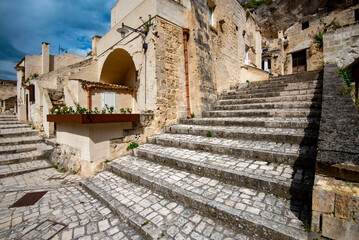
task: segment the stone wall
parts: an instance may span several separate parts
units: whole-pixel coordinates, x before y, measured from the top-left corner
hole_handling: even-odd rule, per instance
[[[185,73],[184,56],[184,45],[182,28],[174,25],[160,18],[159,17],[157,24],[158,36],[155,43],[156,61],[157,91],[157,111],[155,111],[155,118],[156,122],[154,128],[161,128],[166,125],[176,123],[180,117],[185,117],[187,108],[186,101]]]
[[[359,166],[359,143],[358,139],[359,131],[359,113],[354,103],[349,95],[343,96],[342,93],[342,87],[344,84],[344,80],[336,75],[338,68],[333,64],[331,65],[326,65],[324,74],[323,91],[322,113],[320,126],[319,139],[317,162],[317,171],[330,175],[331,173],[330,167],[335,164],[349,164]]]
[[[200,116],[203,111],[211,108],[216,98],[216,94],[230,88],[232,86],[245,81],[245,79],[241,79],[241,66],[244,65],[245,51],[245,35],[249,36],[252,34],[252,38],[248,37],[248,41],[253,40],[253,44],[249,44],[255,48],[255,33],[246,28],[246,12],[236,0],[219,0],[213,1],[216,5],[214,12],[214,25],[210,27],[208,12],[208,0],[192,1],[192,9],[189,18],[190,25],[189,52],[189,64],[191,105],[192,109],[196,116]],[[253,57],[254,63],[257,64],[255,58]]]
[[[343,96],[341,91],[345,81],[337,76],[338,67],[334,64],[325,66],[323,88],[322,110],[319,135],[315,181],[313,189],[312,229],[331,239],[356,239],[359,234],[359,170],[359,143],[358,139],[359,131],[359,113],[350,96],[349,95]]]
[[[359,235],[359,184],[341,181],[334,178],[316,175],[313,191],[312,229],[317,232],[321,233],[321,235],[329,239],[344,240],[356,240]]]
[[[324,34],[324,63],[334,63],[341,67],[345,67],[353,63],[357,59],[359,58],[359,22],[354,24],[349,25],[336,30],[336,31]]]

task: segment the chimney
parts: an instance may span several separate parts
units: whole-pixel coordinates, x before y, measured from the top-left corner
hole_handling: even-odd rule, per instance
[[[42,42],[42,74],[45,74],[49,72],[50,68],[50,55],[49,51],[50,47],[50,44],[45,42]]]
[[[103,37],[96,35],[92,38],[92,56],[97,56],[97,45],[98,41]]]

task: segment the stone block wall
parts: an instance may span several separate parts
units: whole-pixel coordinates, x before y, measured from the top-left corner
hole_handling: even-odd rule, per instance
[[[323,236],[332,239],[356,239],[359,235],[359,156],[359,113],[350,96],[342,96],[343,79],[337,76],[338,67],[334,64],[331,65],[325,65],[324,72],[323,89],[322,110],[319,135],[315,180],[313,188],[312,217],[312,230],[319,232]]]
[[[313,193],[312,229],[318,232],[323,236],[330,239],[345,240],[355,240],[359,235],[359,184],[346,182],[334,179],[334,178],[316,175]]]
[[[359,22],[346,26],[336,30],[336,31],[324,34],[324,63],[334,63],[341,67],[345,67],[351,64],[359,58]]]

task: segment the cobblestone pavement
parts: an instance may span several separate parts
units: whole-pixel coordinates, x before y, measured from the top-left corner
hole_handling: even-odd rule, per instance
[[[53,168],[50,168],[17,176],[0,179],[0,239],[142,239],[141,235],[134,229],[120,219],[96,199],[92,197],[77,184],[82,179],[77,175],[59,172]],[[38,202],[31,206],[12,208],[9,207],[28,192],[48,191]]]
[[[98,174],[83,184],[92,191],[96,191],[98,195],[108,202],[112,202],[118,209],[126,209],[126,217],[133,219],[134,223],[143,226],[143,229],[150,238],[173,239],[223,239],[228,240],[232,239],[245,240],[254,239],[239,233],[240,229],[226,225],[217,219],[205,217],[199,212],[185,206],[175,201],[168,200],[162,196],[146,188],[124,179],[113,173],[105,171]]]

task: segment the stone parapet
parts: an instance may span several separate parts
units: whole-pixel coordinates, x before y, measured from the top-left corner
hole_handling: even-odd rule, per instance
[[[318,149],[317,162],[317,173],[322,173],[330,176],[339,177],[334,173],[339,172],[332,166],[336,164],[358,166],[359,164],[359,144],[358,140],[359,126],[359,113],[350,96],[349,95],[343,96],[342,93],[342,87],[344,84],[344,80],[338,77],[337,71],[338,67],[334,65],[326,65],[324,75],[322,112],[321,117]],[[359,179],[347,179],[356,181]]]

